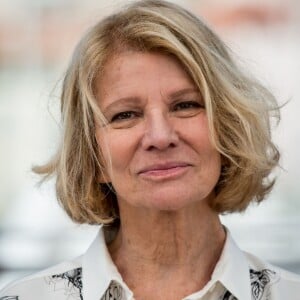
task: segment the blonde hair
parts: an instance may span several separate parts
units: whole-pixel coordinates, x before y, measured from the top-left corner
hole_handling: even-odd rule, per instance
[[[136,2],[98,22],[83,38],[76,49],[64,79],[61,98],[62,121],[64,130],[61,145],[55,156],[48,164],[34,168],[35,172],[47,177],[57,174],[56,185],[57,197],[69,216],[76,222],[95,224],[109,224],[118,218],[118,208],[116,196],[111,186],[100,185],[99,180],[103,169],[95,135],[96,119],[106,122],[95,100],[95,80],[101,75],[106,62],[111,56],[130,49],[138,51],[155,51],[176,57],[191,77],[198,88],[205,102],[212,142],[222,157],[222,172],[218,183],[215,188],[216,196],[210,204],[213,209],[220,213],[243,211],[251,201],[261,202],[272,189],[274,182],[269,176],[274,167],[278,164],[279,152],[271,140],[270,125],[271,116],[279,119],[279,110],[273,95],[259,83],[243,73],[233,60],[230,52],[216,34],[198,18],[180,6],[162,0],[147,0]]]

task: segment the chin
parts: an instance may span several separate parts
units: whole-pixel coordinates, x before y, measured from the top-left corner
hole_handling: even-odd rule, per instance
[[[200,203],[207,204],[206,197],[201,197],[198,195],[187,195],[185,191],[184,195],[180,195],[178,192],[176,195],[171,195],[169,194],[164,196],[163,194],[157,195],[158,196],[153,195],[150,197],[151,201],[145,201],[144,204],[147,203],[146,206],[150,209],[173,212],[179,211],[189,207],[190,206],[199,205]]]
[[[189,205],[185,205],[181,204],[181,205],[177,203],[161,203],[157,204],[153,204],[152,206],[149,205],[150,210],[151,208],[155,210],[166,212],[176,212],[181,210],[188,206]]]

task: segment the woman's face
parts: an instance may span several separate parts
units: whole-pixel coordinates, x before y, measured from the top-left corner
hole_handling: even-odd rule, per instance
[[[220,154],[215,150],[210,141],[207,118],[203,100],[193,82],[175,58],[163,54],[128,51],[110,59],[105,66],[104,72],[97,82],[97,97],[101,110],[108,121],[108,125],[97,127],[96,136],[99,148],[104,158],[106,167],[106,181],[111,182],[116,192],[119,203],[123,202],[131,206],[159,210],[177,210],[196,202],[203,202],[206,206],[208,197],[213,195],[213,190],[220,176]]]

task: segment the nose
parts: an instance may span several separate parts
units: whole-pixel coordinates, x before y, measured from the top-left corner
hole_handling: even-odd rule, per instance
[[[178,135],[175,128],[174,124],[168,115],[166,115],[162,112],[158,111],[153,111],[151,115],[146,118],[145,123],[145,129],[144,134],[142,140],[142,147],[146,150],[152,150],[156,149],[161,151],[169,148],[176,147],[178,143],[179,139]]]

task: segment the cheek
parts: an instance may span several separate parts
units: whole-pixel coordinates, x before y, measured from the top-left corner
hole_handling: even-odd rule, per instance
[[[135,145],[135,141],[134,137],[130,134],[121,130],[120,132],[110,132],[109,130],[105,132],[99,132],[97,135],[97,139],[100,155],[101,153],[104,160],[104,165],[110,179],[116,176],[123,175],[119,173],[125,172],[128,168],[131,160],[134,154]]]
[[[210,139],[210,134],[207,119],[205,114],[200,114],[195,118],[187,119],[183,127],[183,124],[179,124],[179,126],[182,138],[186,140],[198,152],[212,154],[217,151],[213,146]]]
[[[203,140],[203,145],[205,145],[205,147],[203,150],[203,154],[201,163],[205,170],[205,173],[208,181],[211,181],[211,184],[216,185],[219,180],[219,179],[221,172],[221,156],[220,154],[212,145],[209,138],[206,138],[204,142]]]
[[[218,152],[214,150],[214,152],[210,154],[208,168],[207,173],[209,174],[208,176],[212,178],[217,183],[221,174],[221,156]]]
[[[221,157],[220,153],[216,150],[211,141],[210,136],[207,119],[205,115],[202,115],[198,118],[193,120],[191,119],[183,126],[184,130],[182,134],[183,139],[191,146],[197,155],[201,162],[202,167],[206,169],[207,172],[213,172],[215,176],[220,173],[221,165]]]
[[[106,134],[104,133],[102,129],[98,129],[95,135],[98,147],[98,156],[101,167],[102,166],[100,178],[99,179],[100,183],[104,183],[111,182],[109,169],[110,171],[111,167],[111,153]]]
[[[219,177],[221,169],[221,156],[220,154],[215,148],[212,144],[210,139],[208,135],[204,135],[206,136],[201,136],[200,141],[198,145],[198,147],[203,166],[205,166],[207,174],[211,174],[212,178]]]

